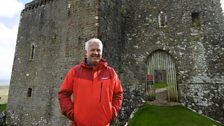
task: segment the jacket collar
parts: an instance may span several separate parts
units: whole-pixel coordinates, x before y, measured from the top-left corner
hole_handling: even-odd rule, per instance
[[[90,69],[96,70],[101,69],[107,66],[108,65],[105,59],[101,58],[99,62],[96,66],[93,66],[88,63],[87,58],[84,58],[84,59],[81,64],[81,66],[85,68]]]

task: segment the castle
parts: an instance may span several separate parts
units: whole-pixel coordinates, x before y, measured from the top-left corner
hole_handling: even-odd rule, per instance
[[[142,99],[152,101],[157,99],[155,89],[155,83],[165,83],[167,91],[166,96],[168,102],[179,102],[196,111],[207,116],[224,123],[224,22],[224,18],[221,7],[220,0],[34,0],[27,4],[21,14],[21,15],[11,80],[10,84],[9,97],[7,108],[7,122],[9,126],[60,126],[69,125],[68,120],[61,114],[57,99],[57,93],[67,71],[73,66],[81,62],[85,54],[83,50],[85,41],[93,37],[98,37],[103,41],[104,47],[104,56],[111,66],[115,68],[120,78],[125,89],[124,103],[121,113],[121,120],[126,120],[135,107],[137,107]]]

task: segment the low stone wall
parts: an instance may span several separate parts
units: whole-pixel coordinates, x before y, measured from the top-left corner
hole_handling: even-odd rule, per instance
[[[133,111],[144,103],[145,103],[144,96],[144,94],[140,91],[136,90],[132,90],[132,91],[129,89],[125,87],[124,86],[124,91],[123,98],[124,96],[122,108],[119,115],[118,120],[115,124],[112,125],[117,126],[123,126],[128,120]]]
[[[0,126],[6,126],[5,121],[6,123],[6,112],[4,111],[0,113]]]
[[[221,122],[222,123],[224,123],[224,84],[222,83],[191,83],[187,85],[186,91],[186,95],[184,96],[185,100],[183,102],[187,107],[191,108],[196,111],[200,114],[204,114],[205,115]]]

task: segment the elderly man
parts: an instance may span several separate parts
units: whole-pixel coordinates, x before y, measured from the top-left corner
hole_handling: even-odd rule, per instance
[[[118,77],[114,69],[107,65],[107,63],[102,57],[103,45],[101,41],[97,38],[93,38],[85,43],[86,56],[83,61],[83,62],[77,65],[70,69],[65,78],[60,88],[58,95],[59,103],[63,114],[72,121],[70,126],[109,126],[111,121],[116,118],[121,107],[123,95],[123,91],[122,86]],[[71,96],[73,93],[73,102]]]

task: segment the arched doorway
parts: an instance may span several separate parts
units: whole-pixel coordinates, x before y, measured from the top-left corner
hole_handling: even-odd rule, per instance
[[[153,100],[159,100],[174,101],[178,101],[177,83],[176,78],[176,71],[175,64],[174,60],[169,53],[166,52],[161,50],[157,50],[150,54],[147,64],[147,74],[146,93],[147,99],[152,101]]]

